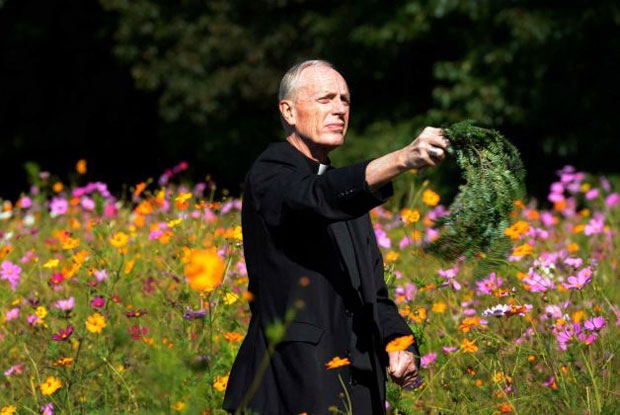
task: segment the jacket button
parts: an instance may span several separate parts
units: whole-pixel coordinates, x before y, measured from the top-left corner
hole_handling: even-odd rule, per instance
[[[353,312],[351,310],[347,309],[346,308],[345,313],[348,317],[352,317],[353,316]]]

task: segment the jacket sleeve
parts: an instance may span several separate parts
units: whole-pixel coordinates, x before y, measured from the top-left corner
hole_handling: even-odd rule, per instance
[[[366,213],[373,208],[385,202],[394,193],[391,181],[373,193],[365,180],[366,167],[372,159],[359,163],[329,170],[321,175],[300,171],[295,165],[277,160],[264,159],[256,162],[249,175],[249,181],[252,188],[253,201],[257,209],[268,225],[277,227],[283,224],[288,217],[300,215],[318,217],[330,222],[353,219]]]
[[[402,316],[393,300],[389,298],[389,291],[384,279],[383,258],[377,244],[371,224],[370,225],[371,238],[370,247],[374,263],[373,275],[375,279],[377,308],[378,315],[381,326],[383,345],[384,350],[389,342],[399,337],[413,335],[412,331]],[[414,354],[417,368],[420,368],[420,355],[418,342],[414,335],[414,343],[406,349]]]

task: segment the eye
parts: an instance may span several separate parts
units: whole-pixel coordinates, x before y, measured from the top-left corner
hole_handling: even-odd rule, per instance
[[[330,102],[330,98],[328,97],[322,97],[318,99],[318,103],[319,102],[323,104],[326,104]]]

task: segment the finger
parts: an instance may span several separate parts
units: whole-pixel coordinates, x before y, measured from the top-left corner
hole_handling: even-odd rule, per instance
[[[435,160],[441,160],[444,158],[445,154],[444,150],[442,148],[433,146],[428,150],[429,155]]]
[[[444,150],[449,146],[449,140],[448,140],[442,136],[438,135],[432,137],[430,137],[427,143],[433,146],[438,147]]]

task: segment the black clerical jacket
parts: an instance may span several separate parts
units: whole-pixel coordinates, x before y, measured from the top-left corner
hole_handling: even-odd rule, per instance
[[[252,315],[247,333],[232,367],[226,391],[223,408],[233,413],[245,399],[246,407],[262,415],[296,415],[303,412],[316,415],[328,414],[328,406],[342,403],[337,394],[343,390],[338,378],[338,369],[326,369],[326,363],[335,357],[348,357],[356,368],[370,371],[374,376],[381,401],[385,400],[386,367],[389,360],[384,346],[393,338],[413,334],[388,294],[384,278],[383,261],[370,220],[369,211],[387,200],[394,193],[391,182],[372,193],[365,180],[366,166],[371,160],[339,168],[331,167],[321,175],[317,175],[319,163],[305,156],[285,140],[270,144],[254,163],[246,176],[242,208],[242,225],[244,252],[249,279],[248,290],[254,295],[249,307]],[[269,344],[267,328],[276,321],[284,321],[287,310],[295,310],[294,318],[262,373],[260,368]],[[410,349],[419,355],[416,344]]]

